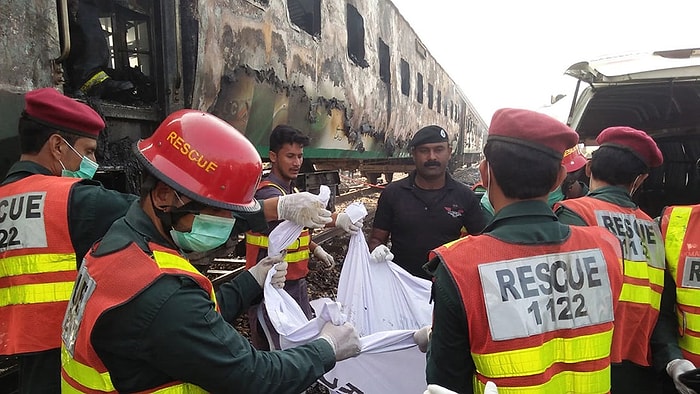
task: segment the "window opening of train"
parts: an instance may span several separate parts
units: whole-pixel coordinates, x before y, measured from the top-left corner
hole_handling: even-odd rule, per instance
[[[292,23],[308,33],[316,37],[320,37],[321,29],[321,13],[320,0],[287,0],[287,7],[290,20]]]
[[[401,91],[404,96],[409,96],[410,92],[410,68],[409,64],[405,59],[401,59],[400,67],[401,71]]]
[[[364,35],[365,37],[364,26],[364,22],[363,18],[355,7],[351,4],[347,4],[347,48],[349,57],[354,63],[363,68],[369,67],[369,65],[365,58]]]
[[[417,73],[417,77],[416,86],[417,96],[416,98],[419,103],[423,103],[423,76],[421,73]]]
[[[429,109],[433,109],[433,85],[429,83],[428,84],[428,88],[427,92],[428,98],[428,107]]]
[[[390,48],[380,37],[379,42],[379,71],[380,79],[387,84],[391,84],[390,53]]]

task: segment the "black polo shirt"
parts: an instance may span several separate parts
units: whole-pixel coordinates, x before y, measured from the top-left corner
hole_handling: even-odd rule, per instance
[[[465,227],[469,234],[479,234],[485,225],[478,198],[469,187],[446,174],[446,183],[443,188],[435,190],[424,190],[415,185],[415,170],[407,177],[388,185],[379,198],[374,220],[373,227],[390,232],[391,250],[394,255],[394,262],[415,276],[426,278],[431,277],[421,268],[428,260],[429,250],[459,238],[461,228]]]

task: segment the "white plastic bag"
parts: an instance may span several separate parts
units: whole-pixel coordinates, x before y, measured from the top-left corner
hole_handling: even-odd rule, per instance
[[[265,302],[270,320],[280,336],[280,344],[283,349],[306,343],[318,337],[324,324],[329,321],[339,325],[348,320],[355,324],[360,334],[361,352],[357,357],[341,361],[319,381],[335,393],[362,392],[366,394],[405,393],[421,394],[425,387],[425,355],[419,351],[413,339],[414,331],[431,322],[432,307],[429,302],[431,281],[414,277],[392,262],[379,264],[370,262],[368,246],[362,232],[350,237],[350,245],[341,272],[337,302],[327,299],[312,300],[312,304],[317,316],[309,322],[299,306],[284,290],[275,288],[270,285],[271,270],[268,274],[264,289]],[[366,211],[362,204],[354,203],[345,210],[355,220],[365,217]]]

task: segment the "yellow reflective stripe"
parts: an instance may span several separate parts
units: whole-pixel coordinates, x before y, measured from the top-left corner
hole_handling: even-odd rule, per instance
[[[70,297],[74,283],[75,282],[60,282],[36,284],[19,285],[6,288],[0,288],[0,307],[4,307],[9,305],[32,304],[52,302],[67,301]]]
[[[80,87],[81,92],[87,94],[88,92],[92,87],[97,85],[103,82],[110,77],[104,71],[100,71],[94,75]]]
[[[108,372],[101,373],[90,367],[75,360],[66,349],[64,344],[61,348],[61,363],[63,371],[74,380],[83,386],[95,390],[107,392],[111,392],[115,390]],[[71,386],[67,383],[62,382],[62,389],[66,386]]]
[[[499,394],[550,394],[573,393],[606,393],[610,391],[611,384],[610,377],[610,368],[609,366],[602,370],[590,372],[584,372],[564,371],[554,376],[547,382],[540,385],[521,387],[498,387]],[[485,388],[484,384],[477,380],[477,384],[475,384],[476,392],[483,393]]]
[[[677,300],[678,304],[700,308],[700,289],[676,287]]]
[[[679,263],[680,254],[685,236],[687,227],[692,211],[692,207],[689,206],[673,207],[669,216],[669,220],[666,232],[664,236],[666,259],[671,268],[671,272],[674,279],[677,278],[677,271]]]
[[[40,254],[6,257],[2,258],[2,264],[0,264],[0,278],[23,275],[55,272],[76,271],[76,256],[72,253],[67,254]]]
[[[700,338],[694,336],[688,335],[683,335],[678,338],[678,343],[681,348],[694,354],[700,355]]]
[[[289,253],[286,255],[284,260],[288,263],[296,263],[306,261],[308,260],[310,255],[308,249],[300,251]]]
[[[496,378],[542,374],[554,364],[559,362],[572,363],[601,359],[609,356],[612,339],[612,330],[573,338],[555,338],[537,347],[528,348],[489,354],[472,354],[477,370],[482,374],[490,378]]]
[[[188,260],[180,256],[171,253],[159,251],[153,251],[153,256],[156,263],[161,269],[177,269],[189,272],[195,274],[195,275],[204,277]],[[213,286],[209,296],[215,304],[217,303],[215,293]]]
[[[686,312],[684,313],[686,324],[686,329],[699,333],[700,333],[700,315]]]
[[[646,286],[635,285],[627,283],[623,283],[622,289],[619,300],[622,301],[649,305],[658,311],[660,307],[661,293],[653,290]]]
[[[268,249],[268,237],[263,235],[257,235],[246,233],[246,243],[252,245]],[[310,236],[306,235],[305,236],[301,236],[290,245],[287,249],[295,250],[310,244]]]
[[[649,265],[645,262],[625,260],[624,263],[624,275],[633,278],[646,280],[648,279],[650,283],[658,285],[663,287],[664,283],[664,273],[663,269],[657,268]]]
[[[153,393],[175,393],[190,394],[209,393],[206,391],[199,387],[192,384],[186,383],[182,383],[177,385],[167,387],[159,390],[153,391]]]

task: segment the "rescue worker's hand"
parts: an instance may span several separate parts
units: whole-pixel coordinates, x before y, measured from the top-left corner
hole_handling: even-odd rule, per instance
[[[679,376],[684,373],[692,370],[696,369],[695,365],[691,361],[684,359],[674,359],[667,364],[666,369],[667,373],[672,379],[674,383],[676,390],[681,394],[696,394],[696,392],[688,387],[679,380]]]
[[[348,323],[338,326],[334,325],[330,322],[327,322],[322,329],[319,338],[322,338],[332,345],[335,355],[336,361],[341,361],[358,355],[361,349],[359,336],[356,330],[352,324]]]
[[[262,259],[254,266],[248,270],[262,288],[263,287],[268,271],[275,265],[276,272],[271,279],[271,283],[275,288],[283,288],[286,277],[288,264],[284,261],[285,253],[272,257],[268,256]]]
[[[426,325],[420,329],[416,330],[413,335],[414,340],[418,346],[419,350],[423,353],[427,352],[428,345],[432,331],[432,327],[430,325]]]
[[[363,220],[361,219],[354,223],[347,213],[340,213],[336,218],[335,225],[343,230],[350,235],[354,235],[361,231],[363,224]]]
[[[381,244],[375,248],[371,253],[371,257],[373,261],[378,263],[382,263],[386,261],[393,261],[394,256],[386,245]]]
[[[312,228],[321,228],[332,221],[331,212],[325,209],[322,202],[318,200],[317,196],[308,192],[292,193],[278,197],[277,210],[277,215],[279,220],[289,220],[302,226]]]
[[[329,269],[335,267],[335,262],[333,256],[326,252],[322,247],[317,245],[313,252],[313,254],[318,260],[324,264],[324,268]]]

